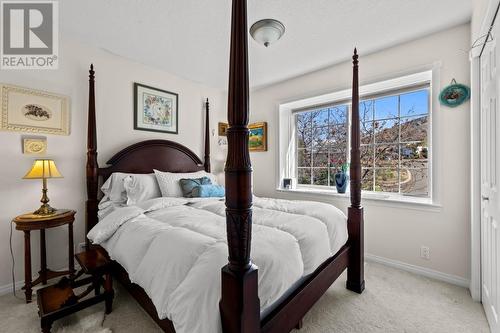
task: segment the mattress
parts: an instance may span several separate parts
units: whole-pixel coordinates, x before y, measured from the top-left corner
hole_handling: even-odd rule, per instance
[[[104,247],[112,259],[116,260],[128,273],[131,281],[142,287],[153,301],[160,319],[168,318],[172,321],[177,333],[217,333],[222,332],[218,304],[220,297],[221,274],[219,269],[227,264],[228,254],[226,236],[225,204],[221,199],[158,198],[140,203],[134,206],[116,207],[105,215],[87,235],[91,241]],[[334,206],[317,202],[281,200],[255,197],[253,210],[252,251],[252,260],[259,268],[259,294],[262,314],[268,313],[278,300],[295,288],[297,284],[310,274],[322,263],[337,252],[348,240],[346,215]]]

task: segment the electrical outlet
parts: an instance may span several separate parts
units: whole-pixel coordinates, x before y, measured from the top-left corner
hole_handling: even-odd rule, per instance
[[[430,260],[430,248],[426,246],[421,246],[420,251],[420,256],[421,258],[426,260]]]

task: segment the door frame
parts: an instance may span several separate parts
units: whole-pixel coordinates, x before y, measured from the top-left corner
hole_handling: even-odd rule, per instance
[[[471,182],[470,201],[471,208],[470,211],[470,218],[471,222],[470,229],[470,239],[471,249],[470,253],[471,259],[470,265],[471,273],[469,289],[473,300],[477,301],[481,301],[481,178],[480,129],[480,91],[481,87],[480,82],[480,55],[471,58],[471,102],[470,125],[471,138],[470,151],[471,160],[470,171]]]
[[[480,117],[481,109],[481,83],[480,85],[481,75],[480,58],[482,54],[484,47],[475,47],[470,51],[471,73],[471,93],[470,132],[471,136],[470,151],[471,160],[470,169],[471,182],[470,213],[470,229],[471,233],[470,237],[471,251],[470,263],[471,275],[469,288],[472,298],[476,301],[481,301],[481,160],[480,147],[481,121]],[[479,37],[487,34],[495,20],[500,3],[500,0],[489,0],[486,12],[481,23],[481,28],[477,36],[472,36],[472,44]]]

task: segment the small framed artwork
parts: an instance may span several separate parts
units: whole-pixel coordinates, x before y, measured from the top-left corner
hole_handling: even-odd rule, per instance
[[[219,122],[218,125],[218,135],[221,136],[227,136],[228,123]]]
[[[178,134],[178,94],[171,92],[148,86],[137,83],[134,83],[134,129],[139,130],[158,132]]]
[[[260,122],[249,125],[250,134],[249,137],[249,151],[267,151],[267,122]]]
[[[45,138],[23,138],[23,154],[30,155],[42,155],[46,154],[47,150],[47,139]]]
[[[291,178],[284,178],[283,181],[283,188],[286,189],[292,189],[293,183]]]
[[[4,130],[34,133],[41,133],[61,135],[69,135],[70,131],[69,102],[69,97],[43,91],[35,90],[28,88],[2,84],[0,87],[0,102],[1,108],[0,129]]]

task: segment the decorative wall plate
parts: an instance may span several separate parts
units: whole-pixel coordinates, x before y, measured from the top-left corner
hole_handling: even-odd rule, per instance
[[[24,139],[23,140],[23,152],[24,154],[41,155],[45,154],[47,150],[47,140],[44,138],[26,138]]]
[[[441,93],[439,97],[441,104],[445,106],[452,107],[456,107],[460,105],[469,100],[470,96],[470,88],[462,84],[457,83],[455,79],[453,79],[450,85],[444,88]]]

